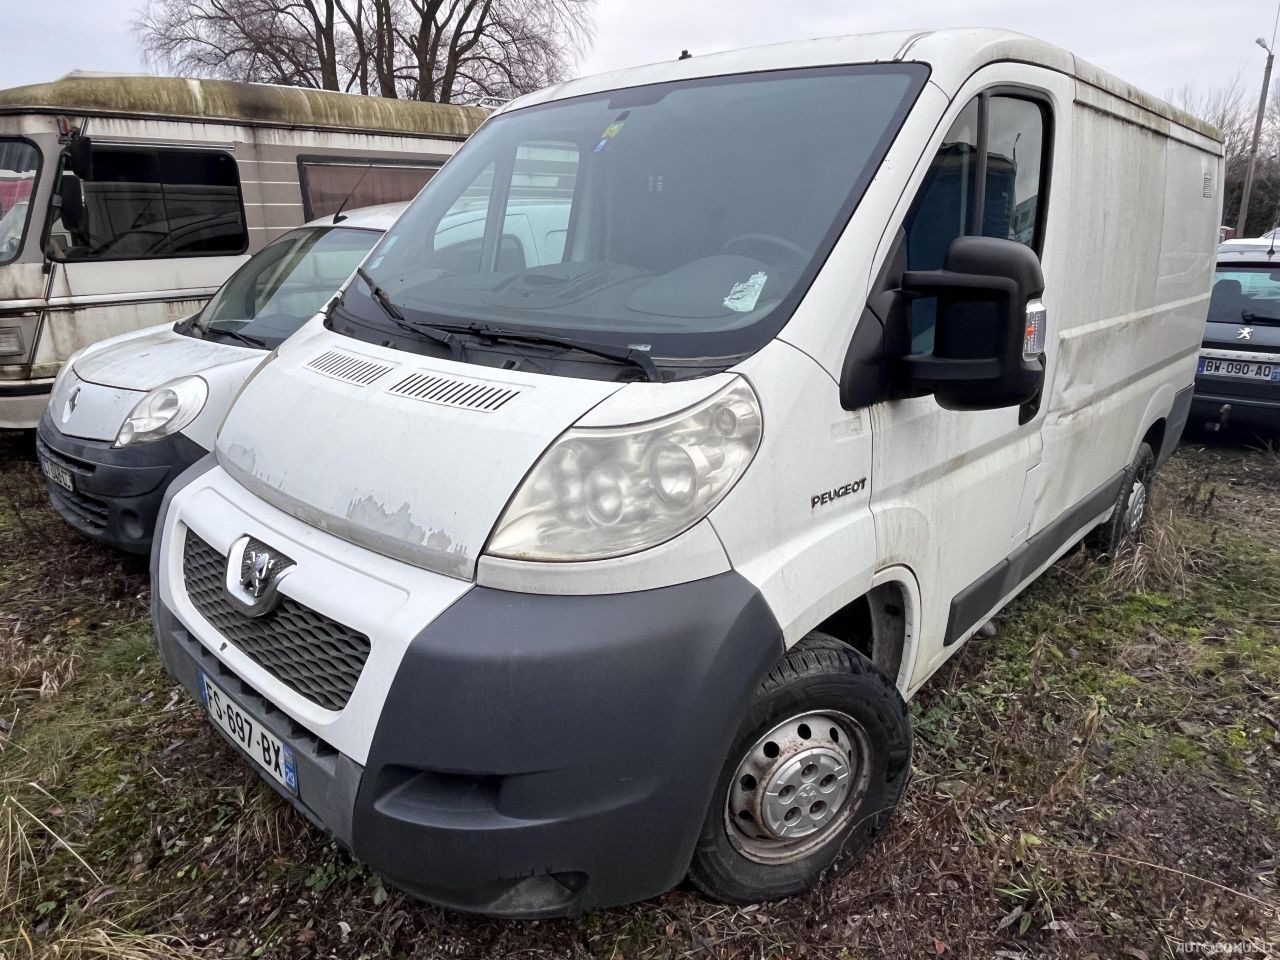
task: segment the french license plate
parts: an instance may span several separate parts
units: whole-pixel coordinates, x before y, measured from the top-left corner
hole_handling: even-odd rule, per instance
[[[1201,357],[1199,361],[1198,374],[1244,379],[1271,381],[1280,381],[1280,362],[1272,363],[1249,361],[1240,361],[1210,357]]]
[[[42,473],[50,480],[69,491],[74,493],[74,485],[73,476],[70,470],[40,455],[39,462]]]
[[[230,736],[268,775],[294,793],[298,792],[295,758],[291,747],[265,729],[201,670],[199,674],[201,699],[212,722]]]

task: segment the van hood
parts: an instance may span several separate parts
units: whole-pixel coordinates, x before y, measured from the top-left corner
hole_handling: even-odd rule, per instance
[[[296,334],[247,383],[225,419],[216,443],[217,460],[232,477],[262,499],[307,523],[382,554],[456,578],[473,579],[477,560],[494,526],[519,484],[547,447],[569,426],[624,385],[615,383],[503,370],[405,353],[350,339],[312,326]]]
[[[81,380],[113,388],[145,392],[177,378],[199,373],[212,367],[262,356],[264,352],[250,347],[205,340],[176,333],[171,322],[89,347],[74,363],[74,371]]]

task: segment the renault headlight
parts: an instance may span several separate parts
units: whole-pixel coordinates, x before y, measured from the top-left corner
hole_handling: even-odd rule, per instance
[[[758,399],[748,383],[740,378],[705,401],[663,420],[621,427],[569,429],[544,454],[525,479],[497,525],[487,551],[491,555],[519,560],[574,561],[602,559],[631,553],[665,542],[690,528],[708,514],[742,475],[758,448],[762,433],[762,417]]]
[[[153,441],[177,432],[193,421],[203,408],[208,396],[208,384],[199,376],[188,376],[170,382],[148,392],[134,407],[122,425],[115,440],[116,447]]]

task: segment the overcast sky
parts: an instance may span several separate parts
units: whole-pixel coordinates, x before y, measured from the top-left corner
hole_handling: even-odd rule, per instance
[[[579,74],[673,58],[685,47],[695,54],[778,41],[888,29],[960,26],[1000,26],[1033,34],[1070,50],[1159,96],[1190,82],[1203,88],[1222,84],[1238,74],[1250,92],[1260,84],[1265,55],[1252,42],[1260,34],[1270,40],[1278,0],[911,0],[597,0],[595,43],[581,58]],[[129,23],[140,0],[0,0],[0,88],[51,79],[74,69],[130,71],[144,70]]]

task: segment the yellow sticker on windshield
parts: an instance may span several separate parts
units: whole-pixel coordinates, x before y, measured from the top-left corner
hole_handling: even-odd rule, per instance
[[[617,136],[624,126],[630,111],[624,111],[605,129],[601,135],[600,139],[593,149],[592,153],[599,153],[604,150],[610,141]]]

